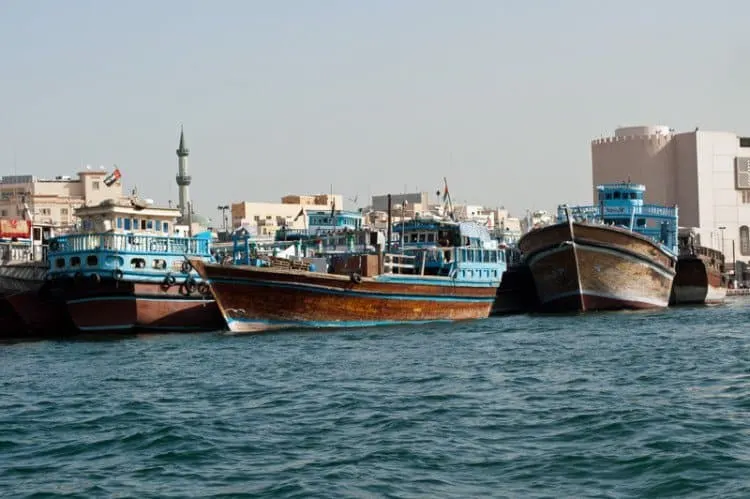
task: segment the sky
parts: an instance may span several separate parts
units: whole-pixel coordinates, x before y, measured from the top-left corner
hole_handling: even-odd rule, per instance
[[[519,216],[527,209],[554,209],[559,203],[591,203],[591,139],[611,135],[617,126],[663,124],[685,132],[696,127],[750,134],[750,39],[746,33],[750,2],[678,0],[613,2],[598,0],[266,0],[162,0],[117,2],[98,0],[0,0],[0,174],[73,175],[87,165],[120,166],[125,186],[161,204],[177,199],[175,151],[182,125],[190,152],[191,194],[196,212],[218,220],[217,205],[247,200],[276,202],[289,193],[342,193],[348,209],[364,206],[371,195],[419,190],[435,194],[446,176],[453,201],[507,207]]]

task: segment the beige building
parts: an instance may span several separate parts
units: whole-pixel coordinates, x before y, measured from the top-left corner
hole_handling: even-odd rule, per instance
[[[108,186],[103,182],[108,173],[103,170],[84,170],[75,178],[60,176],[50,179],[44,179],[29,175],[3,176],[0,180],[0,217],[24,217],[24,203],[28,208],[34,224],[63,228],[71,226],[77,222],[74,210],[80,207],[95,205],[106,199],[122,199],[122,185],[119,179]]]
[[[257,231],[257,236],[274,236],[277,230],[284,226],[294,229],[305,229],[306,216],[298,216],[301,210],[305,212],[331,209],[334,202],[337,210],[341,209],[343,205],[343,195],[337,195],[323,194],[319,195],[292,195],[284,196],[281,203],[259,202],[243,202],[231,204],[232,228],[235,229],[243,226]]]
[[[667,126],[636,126],[616,129],[614,136],[592,140],[592,163],[594,198],[597,184],[629,180],[646,185],[645,201],[649,203],[678,206],[680,227],[697,227],[701,244],[723,251],[728,260],[748,261],[750,257],[750,137],[741,137],[732,132],[696,130],[679,134]]]

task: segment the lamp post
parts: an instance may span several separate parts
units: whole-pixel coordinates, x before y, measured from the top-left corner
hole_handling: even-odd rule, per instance
[[[227,230],[227,222],[226,213],[228,209],[229,211],[229,206],[227,205],[220,205],[216,208],[221,212],[223,227],[223,231],[226,232]]]

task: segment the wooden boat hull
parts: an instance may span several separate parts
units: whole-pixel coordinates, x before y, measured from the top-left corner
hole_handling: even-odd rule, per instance
[[[55,337],[66,336],[74,333],[75,329],[71,320],[64,302],[60,297],[52,292],[50,286],[46,284],[38,291],[30,291],[10,295],[5,298],[11,306],[24,327],[25,334],[34,337]]]
[[[727,287],[719,268],[705,256],[693,255],[678,258],[676,269],[676,274],[673,284],[670,300],[670,305],[699,304],[714,304],[723,302],[727,294]]]
[[[223,328],[224,324],[215,302],[210,295],[196,291],[189,293],[180,285],[166,286],[160,283],[148,282],[118,281],[113,279],[102,279],[99,283],[85,278],[77,282],[69,282],[63,292],[68,313],[78,331],[84,333],[174,332],[190,332],[215,331]]]
[[[195,268],[203,278],[209,281],[214,296],[230,330],[234,332],[257,332],[290,327],[356,327],[408,323],[488,318],[498,284],[479,284],[475,286],[458,284],[448,278],[409,278],[413,276],[395,276],[390,280],[379,277],[362,277],[357,283],[347,276],[304,271],[244,266],[224,266],[192,261]]]
[[[48,268],[46,263],[30,262],[21,263],[15,262],[12,263],[0,265],[0,296],[22,293],[29,291],[38,291],[44,283]]]
[[[531,270],[542,310],[565,312],[601,310],[664,308],[668,306],[672,284],[675,274],[675,258],[649,239],[633,232],[612,226],[574,223],[562,223],[529,232],[519,242],[519,246]],[[575,238],[571,236],[572,225]]]
[[[20,316],[16,313],[7,296],[0,297],[0,339],[21,338],[28,336],[30,334]]]
[[[491,311],[491,315],[504,315],[525,313],[535,309],[538,301],[534,284],[533,276],[528,266],[524,264],[509,267],[503,274],[501,283],[497,290],[496,297]]]

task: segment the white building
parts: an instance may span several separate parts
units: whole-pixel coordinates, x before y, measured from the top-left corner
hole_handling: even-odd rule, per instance
[[[649,203],[678,206],[680,227],[696,227],[702,245],[723,251],[729,264],[735,260],[747,262],[750,257],[750,137],[742,137],[733,132],[696,130],[678,133],[666,126],[639,126],[616,129],[613,136],[592,140],[593,192],[598,184],[628,180],[646,185],[645,201]]]

